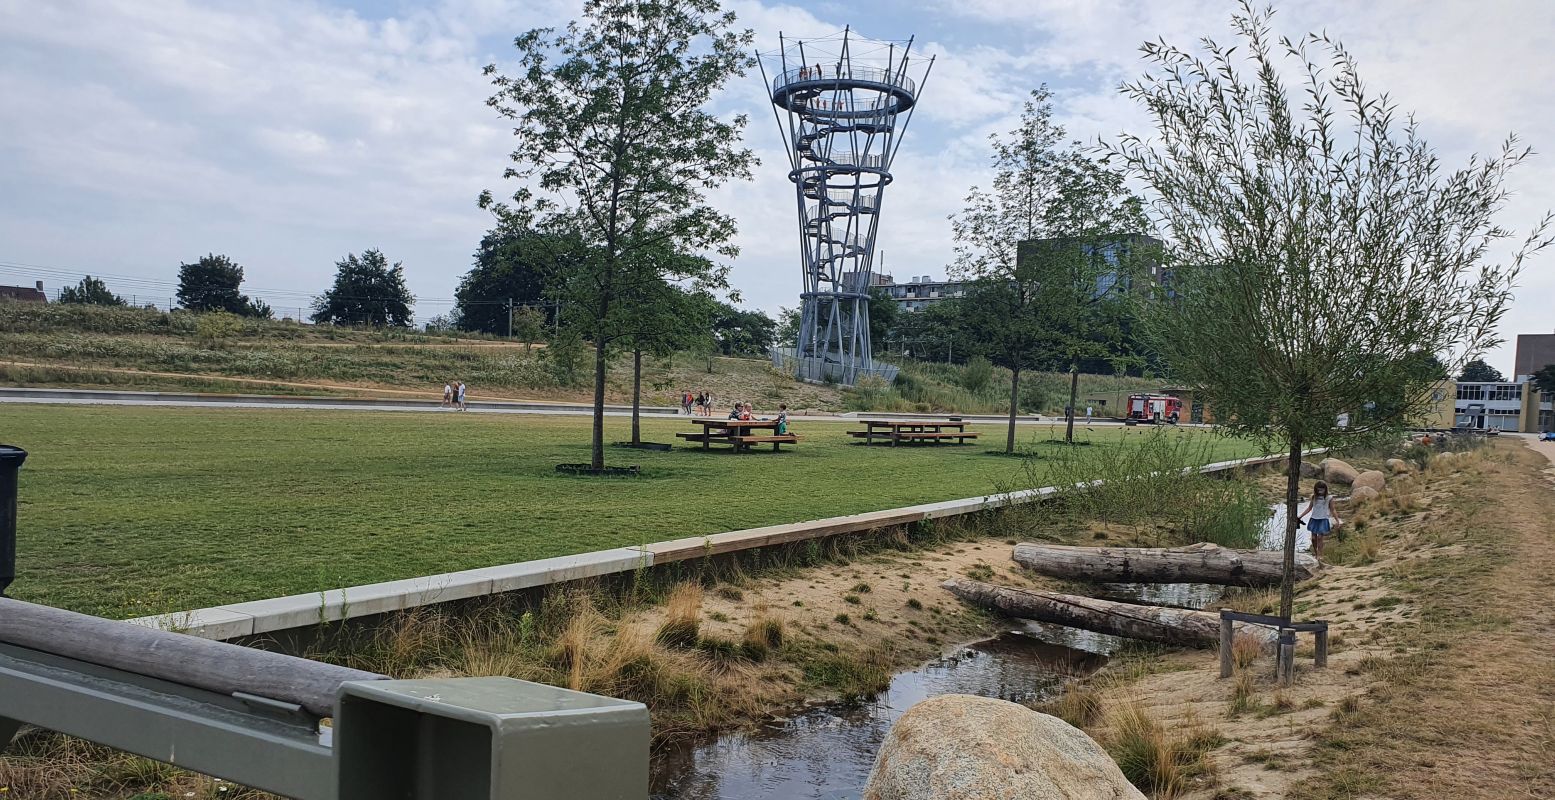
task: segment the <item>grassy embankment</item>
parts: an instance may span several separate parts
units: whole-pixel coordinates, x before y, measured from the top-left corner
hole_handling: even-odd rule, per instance
[[[1217,654],[1167,651],[1129,660],[1074,688],[1047,709],[1087,729],[1113,753],[1129,776],[1155,798],[1345,800],[1378,797],[1555,797],[1555,637],[1548,626],[1549,574],[1554,569],[1555,467],[1516,441],[1503,441],[1483,449],[1424,460],[1425,467],[1391,479],[1382,497],[1339,508],[1344,524],[1326,554],[1334,564],[1298,589],[1298,617],[1331,621],[1330,668],[1312,670],[1310,641],[1298,647],[1298,681],[1287,689],[1274,685],[1271,655],[1239,645],[1233,679],[1217,680]],[[1278,592],[1250,591],[1230,594],[1227,606],[1272,614]],[[1357,455],[1357,466],[1379,467],[1385,452]]]
[[[284,394],[365,395],[435,397],[445,380],[458,379],[472,385],[472,399],[539,399],[586,401],[592,397],[584,363],[570,381],[540,349],[488,337],[326,327],[216,315],[214,321],[192,314],[85,306],[0,302],[0,383],[16,386]],[[675,406],[680,391],[712,391],[724,404],[739,399],[766,406],[785,401],[796,409],[1000,413],[1007,409],[1010,380],[1007,369],[907,362],[896,384],[850,390],[801,383],[774,371],[766,360],[680,355],[665,359],[645,358],[644,403]],[[1068,375],[1032,372],[1023,378],[1022,406],[1030,413],[1056,414],[1067,400]],[[1158,380],[1082,375],[1082,392],[1155,390]],[[630,360],[623,356],[613,363],[606,391],[611,402],[630,402]]]
[[[1040,482],[1049,460],[1032,461],[1027,476],[1020,461],[987,455],[986,446],[863,447],[846,436],[849,423],[801,423],[794,427],[805,439],[794,451],[737,455],[680,448],[666,453],[611,450],[611,461],[642,465],[640,479],[603,481],[558,476],[555,464],[587,462],[588,418],[515,415],[9,405],[0,408],[0,438],[30,450],[21,490],[19,579],[12,592],[20,598],[107,616],[132,616],[332,588],[990,493],[1020,480]],[[1080,449],[1088,459],[1104,453],[1112,441],[1148,435],[1143,430],[1118,428],[1087,434],[1095,446]],[[1173,435],[1201,439],[1223,458],[1253,453],[1249,444],[1183,430]],[[645,420],[646,438],[667,443],[690,426],[679,420]],[[626,438],[626,418],[609,417],[606,441]],[[1021,434],[1038,442],[1052,436],[1046,427],[1031,427]]]

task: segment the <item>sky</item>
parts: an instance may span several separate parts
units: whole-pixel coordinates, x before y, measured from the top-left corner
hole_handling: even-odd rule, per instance
[[[292,317],[331,282],[337,259],[375,247],[404,266],[420,322],[450,310],[455,287],[491,218],[475,204],[479,192],[512,193],[502,176],[512,144],[511,130],[484,104],[491,91],[483,65],[514,66],[513,37],[533,27],[562,26],[581,11],[577,0],[244,0],[0,0],[0,284],[73,284],[84,273],[100,275],[120,294],[165,305],[175,291],[178,265],[214,251],[245,266],[247,291]],[[1148,130],[1148,119],[1116,87],[1144,70],[1137,47],[1154,38],[1187,47],[1202,35],[1228,41],[1232,3],[1222,0],[945,0],[791,4],[725,0],[764,51],[776,48],[778,36],[824,36],[849,25],[869,38],[917,39],[916,50],[936,58],[883,199],[875,268],[898,277],[946,275],[953,247],[948,216],[960,210],[970,186],[988,183],[988,134],[1013,128],[1025,94],[1045,82],[1054,92],[1055,116],[1076,140],[1093,141]],[[1512,176],[1513,198],[1501,222],[1524,233],[1555,203],[1555,20],[1544,0],[1307,0],[1283,3],[1274,27],[1289,36],[1324,30],[1351,48],[1367,81],[1413,113],[1448,167],[1463,165],[1474,152],[1492,152],[1514,130],[1537,154]],[[712,105],[721,116],[749,115],[745,141],[761,160],[753,181],[716,189],[710,199],[738,219],[740,256],[729,263],[742,305],[771,312],[797,305],[801,282],[793,192],[782,142],[758,72],[734,80]],[[1500,334],[1510,342],[1517,333],[1555,331],[1555,251],[1528,265]],[[1513,354],[1509,343],[1488,353],[1490,363],[1509,373]]]

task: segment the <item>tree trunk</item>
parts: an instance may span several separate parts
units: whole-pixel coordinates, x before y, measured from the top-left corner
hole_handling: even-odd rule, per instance
[[[1283,573],[1281,584],[1280,616],[1289,623],[1293,612],[1293,598],[1295,578],[1296,534],[1298,524],[1297,507],[1299,500],[1299,486],[1302,449],[1299,435],[1292,435],[1291,448],[1287,468],[1286,523],[1285,539],[1283,543]]]
[[[640,431],[640,408],[642,361],[642,353],[641,349],[634,349],[633,395],[631,425],[631,444],[636,445],[641,444]]]
[[[1220,621],[1218,613],[1116,602],[1051,592],[1004,587],[965,579],[952,579],[941,585],[963,600],[975,605],[996,610],[1010,616],[1067,626],[1117,636],[1176,645],[1211,647],[1219,645]],[[1236,634],[1252,636],[1266,644],[1272,643],[1276,634],[1270,628],[1238,624]]]
[[[1078,384],[1078,363],[1071,363],[1071,387],[1067,411],[1066,443],[1073,443]]]
[[[605,336],[596,332],[594,398],[591,449],[591,466],[595,471],[604,469],[604,414],[607,362]]]
[[[1271,551],[1228,549],[1210,543],[1177,548],[1084,547],[1023,543],[1015,546],[1012,558],[1023,567],[1044,575],[1077,581],[1137,583],[1205,583],[1240,586],[1271,586],[1281,583],[1284,573],[1282,554]],[[1295,566],[1297,580],[1308,580],[1316,572],[1317,561],[1304,554]]]
[[[1006,450],[1006,454],[1013,454],[1015,450],[1016,430],[1016,420],[1018,407],[1020,369],[1012,369],[1012,388],[1009,415]]]

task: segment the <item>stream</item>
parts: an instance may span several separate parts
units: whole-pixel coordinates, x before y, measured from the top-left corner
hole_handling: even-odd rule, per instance
[[[858,800],[878,752],[892,724],[911,706],[927,698],[948,693],[972,694],[1031,704],[1052,698],[1071,680],[1102,669],[1121,639],[1062,626],[1025,622],[1018,629],[966,645],[928,664],[897,674],[886,690],[869,702],[836,702],[805,707],[784,718],[771,720],[752,730],[739,731],[675,747],[656,755],[651,798],[659,800]],[[1204,584],[1104,584],[1096,594],[1109,599],[1200,609],[1219,600],[1224,587]],[[1274,506],[1259,543],[1262,549],[1279,549],[1284,537],[1284,504]],[[1298,530],[1298,550],[1307,551],[1310,543],[1305,527]]]

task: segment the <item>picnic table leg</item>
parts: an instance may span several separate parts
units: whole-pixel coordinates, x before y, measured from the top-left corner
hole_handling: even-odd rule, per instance
[[[702,439],[702,448],[705,451],[710,450],[710,440],[711,436],[710,433],[705,433]]]

